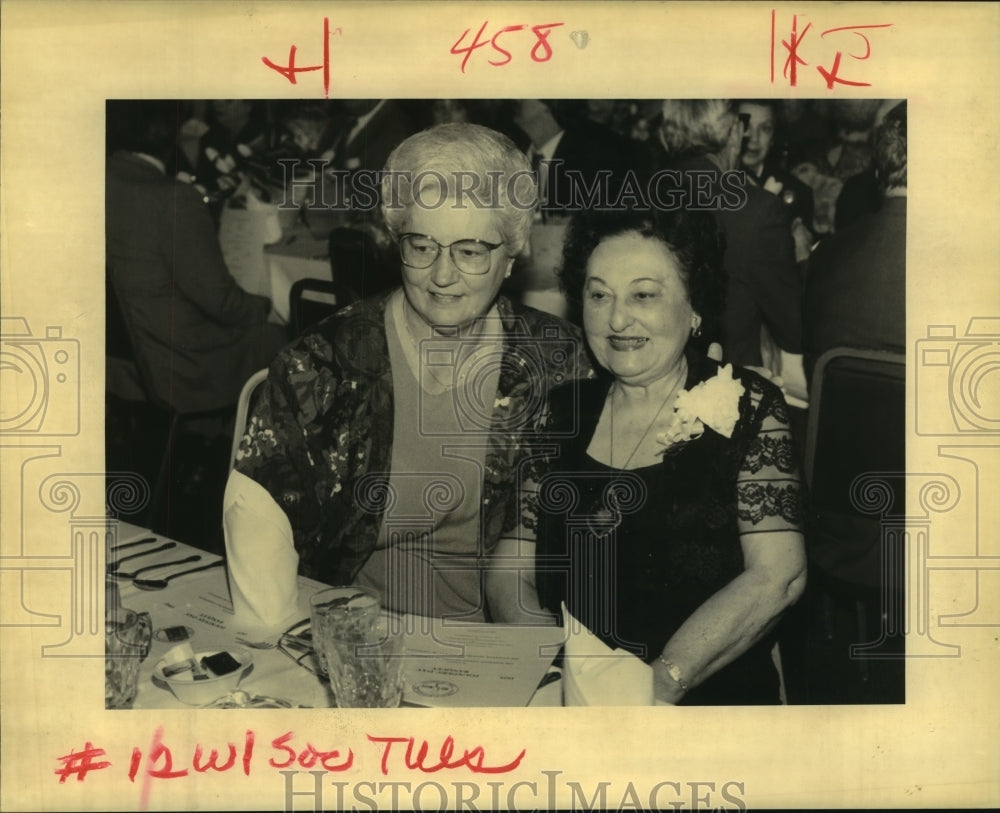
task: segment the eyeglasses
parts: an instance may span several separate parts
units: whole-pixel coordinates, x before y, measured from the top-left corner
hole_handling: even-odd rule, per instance
[[[475,239],[462,239],[447,245],[441,244],[430,236],[414,233],[406,233],[400,236],[399,242],[401,259],[408,266],[419,269],[428,268],[436,261],[442,249],[448,248],[453,262],[461,272],[472,275],[484,275],[490,270],[492,252],[504,244],[492,243]]]

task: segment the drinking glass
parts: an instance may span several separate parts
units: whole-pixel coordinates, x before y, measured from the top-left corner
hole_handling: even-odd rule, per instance
[[[320,673],[327,675],[325,643],[334,638],[364,640],[371,638],[371,631],[379,621],[381,610],[381,597],[376,591],[363,587],[339,586],[325,589],[313,595],[310,601],[311,611],[311,633],[314,650]]]
[[[403,634],[396,618],[390,628],[389,619],[383,617],[379,593],[366,588],[349,586],[329,588],[314,595],[311,600],[312,641],[320,668],[328,677],[339,708],[386,708],[399,706],[403,689]]]
[[[106,611],[106,646],[105,671],[106,709],[123,709],[131,707],[137,692],[140,666],[150,649],[152,632],[148,614],[140,614],[126,608],[112,607]]]
[[[392,629],[383,621],[370,630],[364,639],[353,636],[328,638],[324,643],[328,674],[338,708],[393,708],[399,706],[404,688],[403,665],[403,636],[401,628]]]

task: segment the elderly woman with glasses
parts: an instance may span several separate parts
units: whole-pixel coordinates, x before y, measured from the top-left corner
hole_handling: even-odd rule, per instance
[[[230,582],[236,611],[271,625],[295,612],[293,579],[297,573],[331,584],[356,584],[377,589],[391,610],[426,616],[488,621],[491,613],[482,586],[484,565],[504,531],[518,525],[515,481],[552,385],[589,373],[580,333],[558,318],[519,305],[500,295],[500,288],[526,244],[537,200],[537,187],[526,158],[507,137],[482,126],[456,122],[437,126],[408,138],[389,156],[382,179],[382,208],[387,228],[399,245],[403,285],[389,293],[348,306],[303,334],[276,359],[247,425],[227,491],[225,511]]]

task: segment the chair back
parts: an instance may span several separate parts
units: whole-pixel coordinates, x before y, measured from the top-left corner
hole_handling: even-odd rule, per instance
[[[334,281],[353,292],[358,298],[364,298],[396,286],[399,282],[398,274],[391,274],[389,264],[380,251],[372,235],[363,229],[351,227],[340,227],[332,230],[329,237],[329,251],[332,275]]]
[[[128,326],[114,287],[111,282],[110,275],[106,273],[105,342],[105,392],[126,402],[137,403],[146,402],[150,400],[146,384],[139,369]]]
[[[231,472],[235,464],[238,448],[245,432],[249,413],[252,409],[261,384],[266,380],[269,371],[265,368],[254,373],[243,386],[237,404],[229,466]]]
[[[305,328],[318,322],[330,315],[340,308],[358,300],[357,294],[338,283],[325,280],[306,278],[298,280],[292,285],[289,295],[289,325],[293,336],[299,336]]]
[[[812,377],[805,452],[805,477],[808,495],[807,542],[812,561],[836,577],[852,583],[878,587],[881,577],[881,517],[862,509],[856,489],[859,477],[874,474],[889,487],[888,502],[882,514],[903,516],[905,503],[905,429],[906,417],[905,358],[902,354],[837,347],[818,358]]]

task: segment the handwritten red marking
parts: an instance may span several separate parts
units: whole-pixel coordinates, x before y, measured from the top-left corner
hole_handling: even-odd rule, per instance
[[[276,761],[273,757],[268,762],[273,768],[286,768],[297,762],[301,767],[310,768],[314,766],[318,760],[326,771],[343,771],[352,767],[354,758],[353,751],[348,749],[346,758],[342,758],[340,750],[320,751],[309,742],[301,752],[296,752],[295,748],[287,744],[295,735],[290,731],[272,741],[272,747],[285,752],[289,757],[283,762]],[[333,760],[344,760],[338,762]]]
[[[330,74],[330,31],[328,18],[324,17],[323,24],[323,76],[324,98],[329,98]]]
[[[148,770],[149,775],[154,778],[169,779],[179,778],[188,775],[188,769],[173,770],[173,755],[170,749],[162,743],[163,728],[159,727],[155,732],[152,746],[150,750],[149,759],[154,765],[162,759],[162,766]]]
[[[89,772],[110,767],[112,762],[97,759],[106,755],[105,749],[94,747],[90,741],[86,741],[84,748],[79,752],[72,751],[68,754],[57,758],[64,765],[60,768],[53,772],[60,777],[59,784],[65,783],[69,776],[75,775],[78,782],[82,782]]]
[[[775,44],[775,25],[776,13],[775,9],[771,9],[771,27],[770,50],[770,80],[773,85],[774,82],[774,66]]]
[[[462,55],[460,70],[465,73],[473,52],[488,45],[498,54],[502,55],[501,59],[487,58],[488,64],[494,67],[500,67],[508,64],[514,60],[514,53],[506,47],[502,47],[499,41],[502,36],[528,29],[528,24],[514,24],[503,26],[490,37],[484,36],[489,24],[488,19],[481,26],[468,45],[464,44],[472,29],[468,27],[450,48],[450,53],[457,56]],[[533,25],[529,29],[535,34],[535,42],[529,53],[531,59],[536,62],[545,62],[551,59],[553,50],[548,38],[552,28],[563,26],[563,22]]]
[[[536,62],[544,62],[551,59],[553,52],[548,40],[549,29],[563,25],[563,23],[557,23],[545,24],[532,26],[532,31],[536,34],[537,40],[530,53],[531,59]],[[540,57],[536,55],[539,48],[543,48],[544,54]]]
[[[329,98],[330,76],[330,40],[331,30],[328,17],[323,17],[323,62],[319,65],[304,66],[300,67],[295,65],[297,49],[297,45],[290,45],[288,60],[286,65],[277,64],[267,57],[260,57],[265,65],[283,76],[293,85],[297,84],[297,73],[309,72],[322,70],[324,94],[325,98]],[[337,27],[333,32],[342,35],[342,28]]]
[[[255,741],[255,733],[251,730],[247,730],[245,734],[245,743],[243,759],[243,768],[245,775],[249,776]]]
[[[473,773],[505,773],[516,769],[527,752],[524,748],[510,763],[494,766],[483,765],[486,755],[483,746],[476,746],[470,750],[464,750],[462,756],[452,760],[455,749],[454,740],[450,735],[443,741],[439,754],[439,764],[429,766],[425,764],[429,748],[428,742],[424,739],[414,755],[415,737],[375,737],[367,735],[371,742],[382,743],[386,746],[381,759],[381,770],[383,775],[389,775],[389,759],[393,743],[407,743],[403,762],[407,768],[425,773],[432,773],[445,769],[454,769],[465,767]]]
[[[202,744],[197,744],[193,759],[193,766],[195,771],[203,773],[210,769],[221,772],[228,770],[235,765],[237,750],[235,746],[231,743],[227,745],[229,754],[225,763],[220,765],[218,762],[219,753],[217,749],[213,748],[210,753],[207,764],[202,764],[204,750]]]
[[[820,41],[832,35],[849,33],[861,39],[864,45],[863,53],[837,50],[832,57],[828,68],[821,64],[815,64],[816,71],[824,78],[827,90],[833,90],[837,84],[858,87],[869,87],[872,83],[841,77],[840,72],[844,52],[853,60],[864,61],[871,57],[872,49],[871,43],[866,32],[870,30],[893,27],[891,23],[829,27],[821,32]],[[800,32],[798,26],[798,15],[792,15],[790,38],[779,40],[786,53],[782,74],[792,87],[797,86],[799,78],[798,67],[810,65],[800,53],[805,50],[803,43],[813,23],[809,22]],[[777,19],[776,9],[771,9],[770,73],[771,83],[775,81],[775,62]],[[820,58],[826,57],[831,49],[827,48],[827,54],[820,54]],[[815,51],[814,45],[808,50]]]
[[[502,61],[488,60],[490,64],[498,67],[509,63],[513,58],[512,52],[500,47],[497,41],[502,34],[522,30],[525,28],[525,24],[517,25],[506,26],[498,31],[493,37],[491,41],[492,47],[498,52],[504,54],[506,58]]]
[[[891,27],[891,23],[872,25],[842,26],[824,30],[821,34],[821,38],[825,38],[829,34],[845,31],[849,31],[861,38],[865,45],[865,51],[863,55],[849,53],[852,59],[863,61],[868,59],[871,54],[871,44],[867,37],[860,31],[868,29],[885,28]],[[840,84],[859,87],[869,87],[871,83],[860,81],[853,81],[840,78],[838,74],[841,62],[842,52],[837,50],[832,66],[829,71],[821,66],[817,66],[817,70],[826,81],[828,90],[832,90],[835,84]]]
[[[783,69],[783,77],[789,78],[791,87],[797,86],[797,68],[798,64],[805,65],[809,64],[798,55],[798,49],[809,30],[812,26],[812,22],[805,26],[800,36],[797,32],[797,15],[793,15],[792,30],[790,36],[790,41],[782,40],[782,44],[788,53]]]
[[[136,777],[142,761],[142,752],[140,748],[133,747],[128,775],[130,782],[134,783]]]
[[[461,72],[465,73],[467,63],[473,51],[478,48],[486,46],[488,41],[479,41],[488,24],[488,20],[484,22],[475,36],[471,45],[465,48],[459,47],[472,28],[467,28],[455,43],[451,46],[450,53],[454,55],[464,54],[461,65]]]

